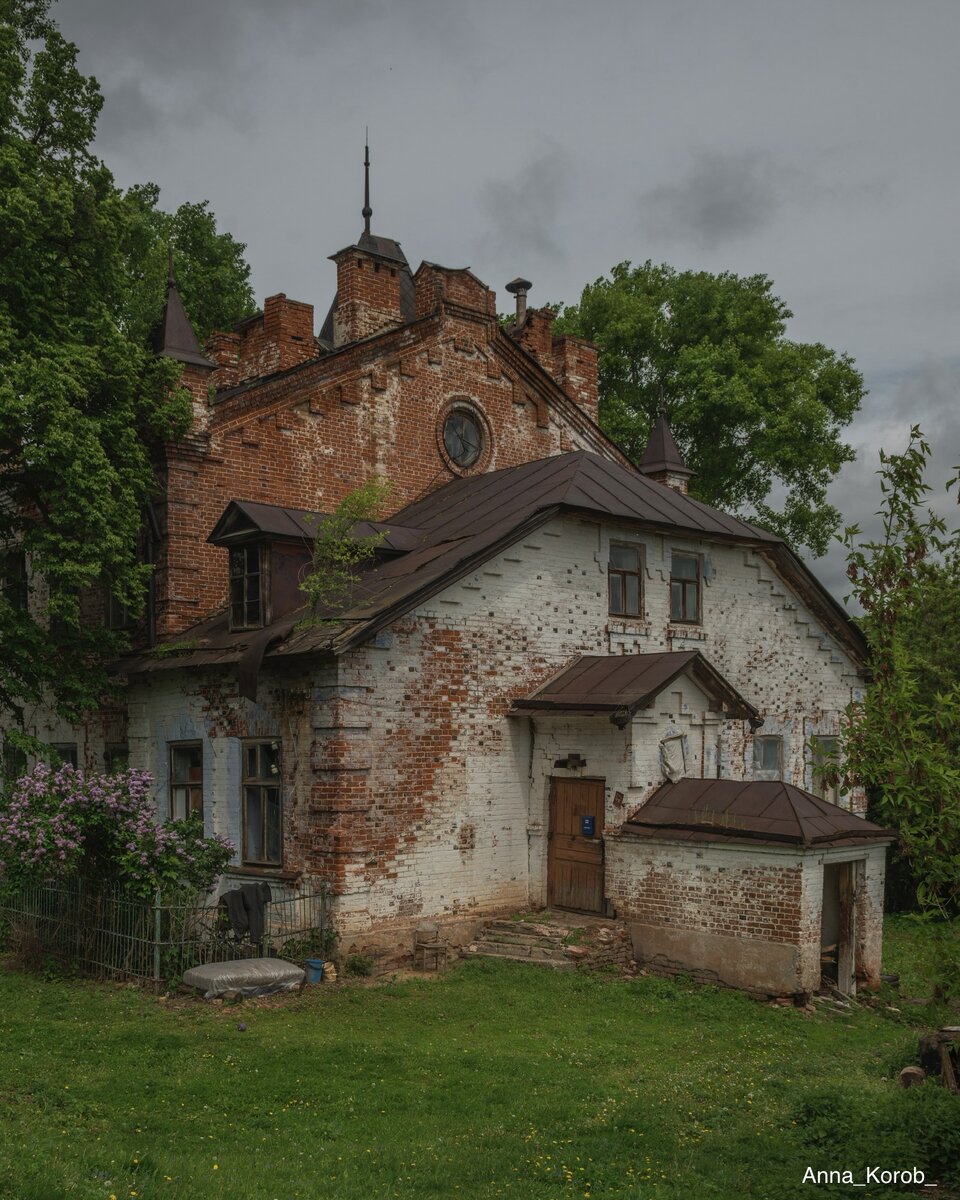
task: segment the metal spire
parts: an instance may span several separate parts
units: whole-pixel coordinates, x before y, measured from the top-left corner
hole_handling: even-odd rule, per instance
[[[362,215],[364,219],[364,233],[369,236],[371,232],[370,227],[370,219],[372,215],[372,209],[370,205],[369,184],[369,170],[370,166],[368,138],[368,128],[365,132],[364,189],[365,200]]]

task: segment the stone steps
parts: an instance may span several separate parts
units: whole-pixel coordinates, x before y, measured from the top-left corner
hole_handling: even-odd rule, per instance
[[[577,925],[559,921],[543,920],[521,920],[499,919],[488,923],[474,942],[460,951],[463,958],[488,957],[535,964],[561,970],[572,970],[585,954],[576,944],[583,935],[575,933]]]

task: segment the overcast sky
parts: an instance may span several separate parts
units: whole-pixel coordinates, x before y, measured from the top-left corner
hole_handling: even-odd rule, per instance
[[[155,180],[165,209],[207,198],[221,226],[246,244],[257,299],[279,291],[315,304],[320,322],[335,289],[335,267],[326,256],[355,240],[361,228],[363,136],[371,129],[373,231],[400,240],[413,268],[423,259],[472,268],[510,306],[502,285],[520,273],[534,282],[531,304],[576,300],[582,287],[624,259],[665,261],[682,268],[767,274],[794,314],[788,335],[852,354],[871,392],[847,436],[857,454],[830,493],[847,520],[869,527],[878,502],[877,448],[902,449],[915,421],[936,445],[931,480],[941,485],[960,456],[960,264],[958,260],[960,2],[949,0],[482,0],[62,0],[53,13],[106,95],[97,147],[121,185]],[[842,555],[832,554],[813,567],[838,596],[844,592]],[[951,520],[957,507],[940,494],[937,503]]]

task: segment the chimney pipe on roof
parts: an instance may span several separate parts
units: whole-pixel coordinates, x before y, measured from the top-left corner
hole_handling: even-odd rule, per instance
[[[530,281],[518,277],[505,285],[507,291],[513,293],[516,299],[516,327],[523,325],[526,317],[526,301],[527,293],[533,285]]]

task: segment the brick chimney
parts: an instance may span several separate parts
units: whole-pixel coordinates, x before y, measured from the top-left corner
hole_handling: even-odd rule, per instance
[[[400,299],[400,278],[401,262],[357,244],[330,256],[337,266],[337,296],[334,314],[334,344],[336,348],[403,324]]]

